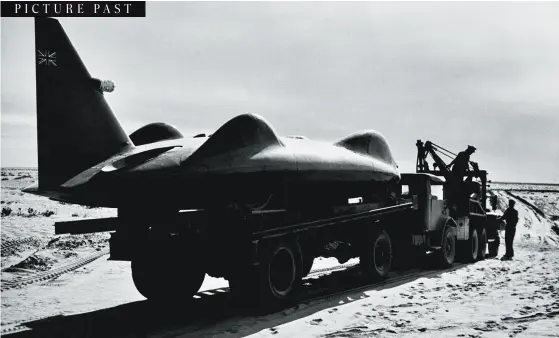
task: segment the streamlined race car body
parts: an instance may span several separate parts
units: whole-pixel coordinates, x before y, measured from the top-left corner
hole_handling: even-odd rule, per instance
[[[121,208],[136,208],[147,205],[176,209],[200,208],[207,209],[236,203],[256,209],[300,207],[305,204],[346,199],[357,196],[382,200],[388,197],[388,185],[397,183],[400,176],[387,141],[380,133],[371,130],[353,134],[335,143],[316,141],[301,137],[279,137],[270,124],[257,114],[242,114],[225,123],[210,136],[184,137],[176,128],[164,123],[152,123],[129,135],[126,134],[105,100],[103,93],[114,90],[114,84],[92,78],[58,21],[51,18],[35,18],[37,61],[36,66],[39,168],[39,183],[24,190],[68,203]]]

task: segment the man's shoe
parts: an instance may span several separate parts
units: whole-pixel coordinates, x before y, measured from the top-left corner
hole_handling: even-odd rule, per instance
[[[501,259],[501,261],[503,261],[511,260],[511,257],[505,255],[505,257],[504,255]]]

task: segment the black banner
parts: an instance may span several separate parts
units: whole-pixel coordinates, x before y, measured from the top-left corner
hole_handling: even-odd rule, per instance
[[[1,1],[1,16],[4,17],[146,17],[146,1],[104,2],[91,1],[73,2],[63,2],[51,1],[47,2],[15,1]]]

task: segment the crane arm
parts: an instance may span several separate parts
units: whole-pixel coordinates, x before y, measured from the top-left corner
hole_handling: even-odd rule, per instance
[[[443,176],[446,180],[450,179],[451,172],[449,169],[454,161],[452,161],[450,165],[447,165],[437,153],[434,148],[436,145],[429,141],[427,141],[424,143],[419,139],[416,144],[418,148],[418,153],[417,166],[416,170],[419,174],[419,172],[430,173],[439,176]],[[433,170],[430,170],[426,159],[429,154],[434,161]]]
[[[427,173],[438,176],[443,176],[448,183],[452,178],[453,173],[450,169],[454,163],[457,155],[448,150],[429,141],[424,143],[419,139],[416,144],[418,150],[416,168],[416,173]],[[483,207],[485,208],[485,203],[487,196],[486,188],[487,186],[487,172],[484,170],[479,170],[478,163],[469,160],[469,165],[473,169],[467,171],[466,176],[470,180],[475,177],[479,178],[480,180]],[[439,153],[453,159],[448,166],[438,153]],[[433,169],[430,169],[427,160],[429,154],[433,160]]]

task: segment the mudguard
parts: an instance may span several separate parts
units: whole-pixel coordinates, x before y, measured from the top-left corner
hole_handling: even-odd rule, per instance
[[[430,245],[434,247],[438,247],[442,246],[443,237],[446,229],[448,227],[452,228],[453,235],[457,235],[457,225],[453,218],[448,216],[444,216],[446,217],[441,217],[437,223],[437,229],[430,239]]]

